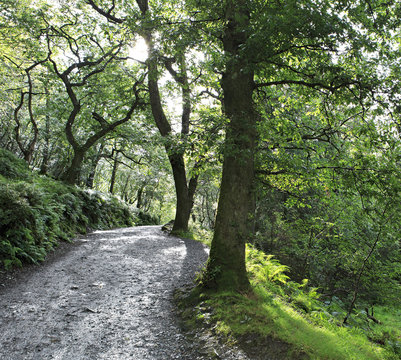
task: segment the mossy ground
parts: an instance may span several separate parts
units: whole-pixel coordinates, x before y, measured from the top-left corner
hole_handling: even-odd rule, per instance
[[[332,304],[326,304],[320,301],[317,289],[309,287],[306,280],[301,284],[294,283],[285,275],[286,268],[271,256],[268,256],[252,247],[247,247],[247,266],[252,288],[250,292],[243,294],[232,292],[214,292],[197,286],[185,295],[179,296],[179,306],[184,320],[190,328],[209,326],[224,341],[239,346],[254,359],[331,359],[335,360],[348,359],[362,360],[367,359],[399,359],[401,317],[398,309],[378,307],[375,313],[382,323],[376,325],[360,312],[356,311],[352,325],[347,327],[343,326],[338,306],[334,309]],[[196,239],[200,234],[190,236]],[[358,321],[358,316],[364,320]]]

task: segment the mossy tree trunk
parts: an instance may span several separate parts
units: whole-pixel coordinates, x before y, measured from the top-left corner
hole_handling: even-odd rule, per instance
[[[67,183],[72,185],[77,184],[78,184],[79,176],[81,172],[82,164],[86,153],[86,149],[85,148],[77,147],[78,148],[74,148],[74,152],[73,157],[69,166],[63,174],[62,173],[61,179]]]
[[[249,236],[252,206],[254,170],[254,154],[256,138],[256,124],[257,118],[253,103],[254,75],[245,56],[240,50],[242,45],[246,43],[249,23],[249,14],[246,8],[245,1],[232,1],[227,2],[226,11],[227,23],[223,39],[223,45],[227,60],[222,82],[224,97],[224,108],[225,114],[229,120],[226,131],[225,151],[220,195],[219,200],[214,234],[205,279],[207,286],[221,290],[229,290],[244,291],[249,288],[249,282],[246,271],[245,258],[245,244]]]

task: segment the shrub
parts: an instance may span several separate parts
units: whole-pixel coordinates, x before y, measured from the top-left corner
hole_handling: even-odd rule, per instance
[[[127,205],[114,197],[109,197],[96,192],[83,190],[30,172],[24,161],[20,160],[7,151],[0,149],[0,267],[8,268],[14,266],[21,266],[24,262],[35,263],[43,260],[48,252],[61,240],[67,240],[79,233],[86,233],[88,229],[106,229],[115,227],[130,226],[134,224],[134,214]]]
[[[6,178],[13,179],[25,179],[30,176],[30,172],[29,168],[27,164],[24,160],[17,158],[15,155],[8,151],[0,148],[0,174]]]
[[[53,247],[54,237],[48,236],[46,224],[49,217],[49,212],[44,208],[42,193],[31,184],[25,183],[7,184],[1,183],[0,188],[0,258],[6,267],[13,265],[21,265],[22,261],[36,262],[43,259],[47,251]]]
[[[137,225],[159,225],[160,221],[159,217],[152,215],[142,211],[139,211],[137,215]]]

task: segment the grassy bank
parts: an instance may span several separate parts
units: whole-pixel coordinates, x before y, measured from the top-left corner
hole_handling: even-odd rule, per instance
[[[10,152],[0,149],[0,268],[9,268],[13,266],[20,266],[24,263],[35,263],[43,260],[47,253],[57,245],[59,241],[68,240],[77,234],[83,234],[92,229],[107,229],[134,225],[139,219],[137,215],[132,212],[128,206],[116,198],[92,191],[83,190],[74,186],[70,186],[45,176],[40,176],[30,170],[24,161],[17,158]]]
[[[282,265],[276,260],[251,246],[247,246],[247,268],[253,291],[245,295],[232,292],[215,293],[201,287],[195,288],[189,296],[181,298],[180,303],[184,319],[190,327],[202,326],[207,322],[214,333],[245,348],[254,347],[251,352],[257,347],[261,358],[296,359],[359,359],[399,359],[401,354],[401,310],[394,307],[376,306],[374,315],[381,323],[376,323],[368,318],[365,309],[356,309],[348,325],[343,327],[342,321],[346,313],[345,307],[339,299],[334,298],[330,301],[320,301],[317,289],[309,286],[307,280],[300,284],[290,280],[286,274],[286,266]],[[195,234],[194,239],[200,236]]]

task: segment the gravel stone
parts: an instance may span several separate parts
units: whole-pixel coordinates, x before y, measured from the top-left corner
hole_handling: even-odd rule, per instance
[[[204,354],[197,344],[190,341],[181,328],[174,312],[173,293],[175,288],[186,286],[192,282],[196,273],[207,259],[207,248],[200,243],[167,235],[161,231],[159,227],[146,226],[105,231],[96,231],[69,244],[63,245],[40,266],[29,266],[13,273],[0,274],[0,359],[5,360],[62,360],[94,360],[107,359],[166,360],[171,359],[190,360],[215,358]],[[216,353],[216,359],[221,357]]]

